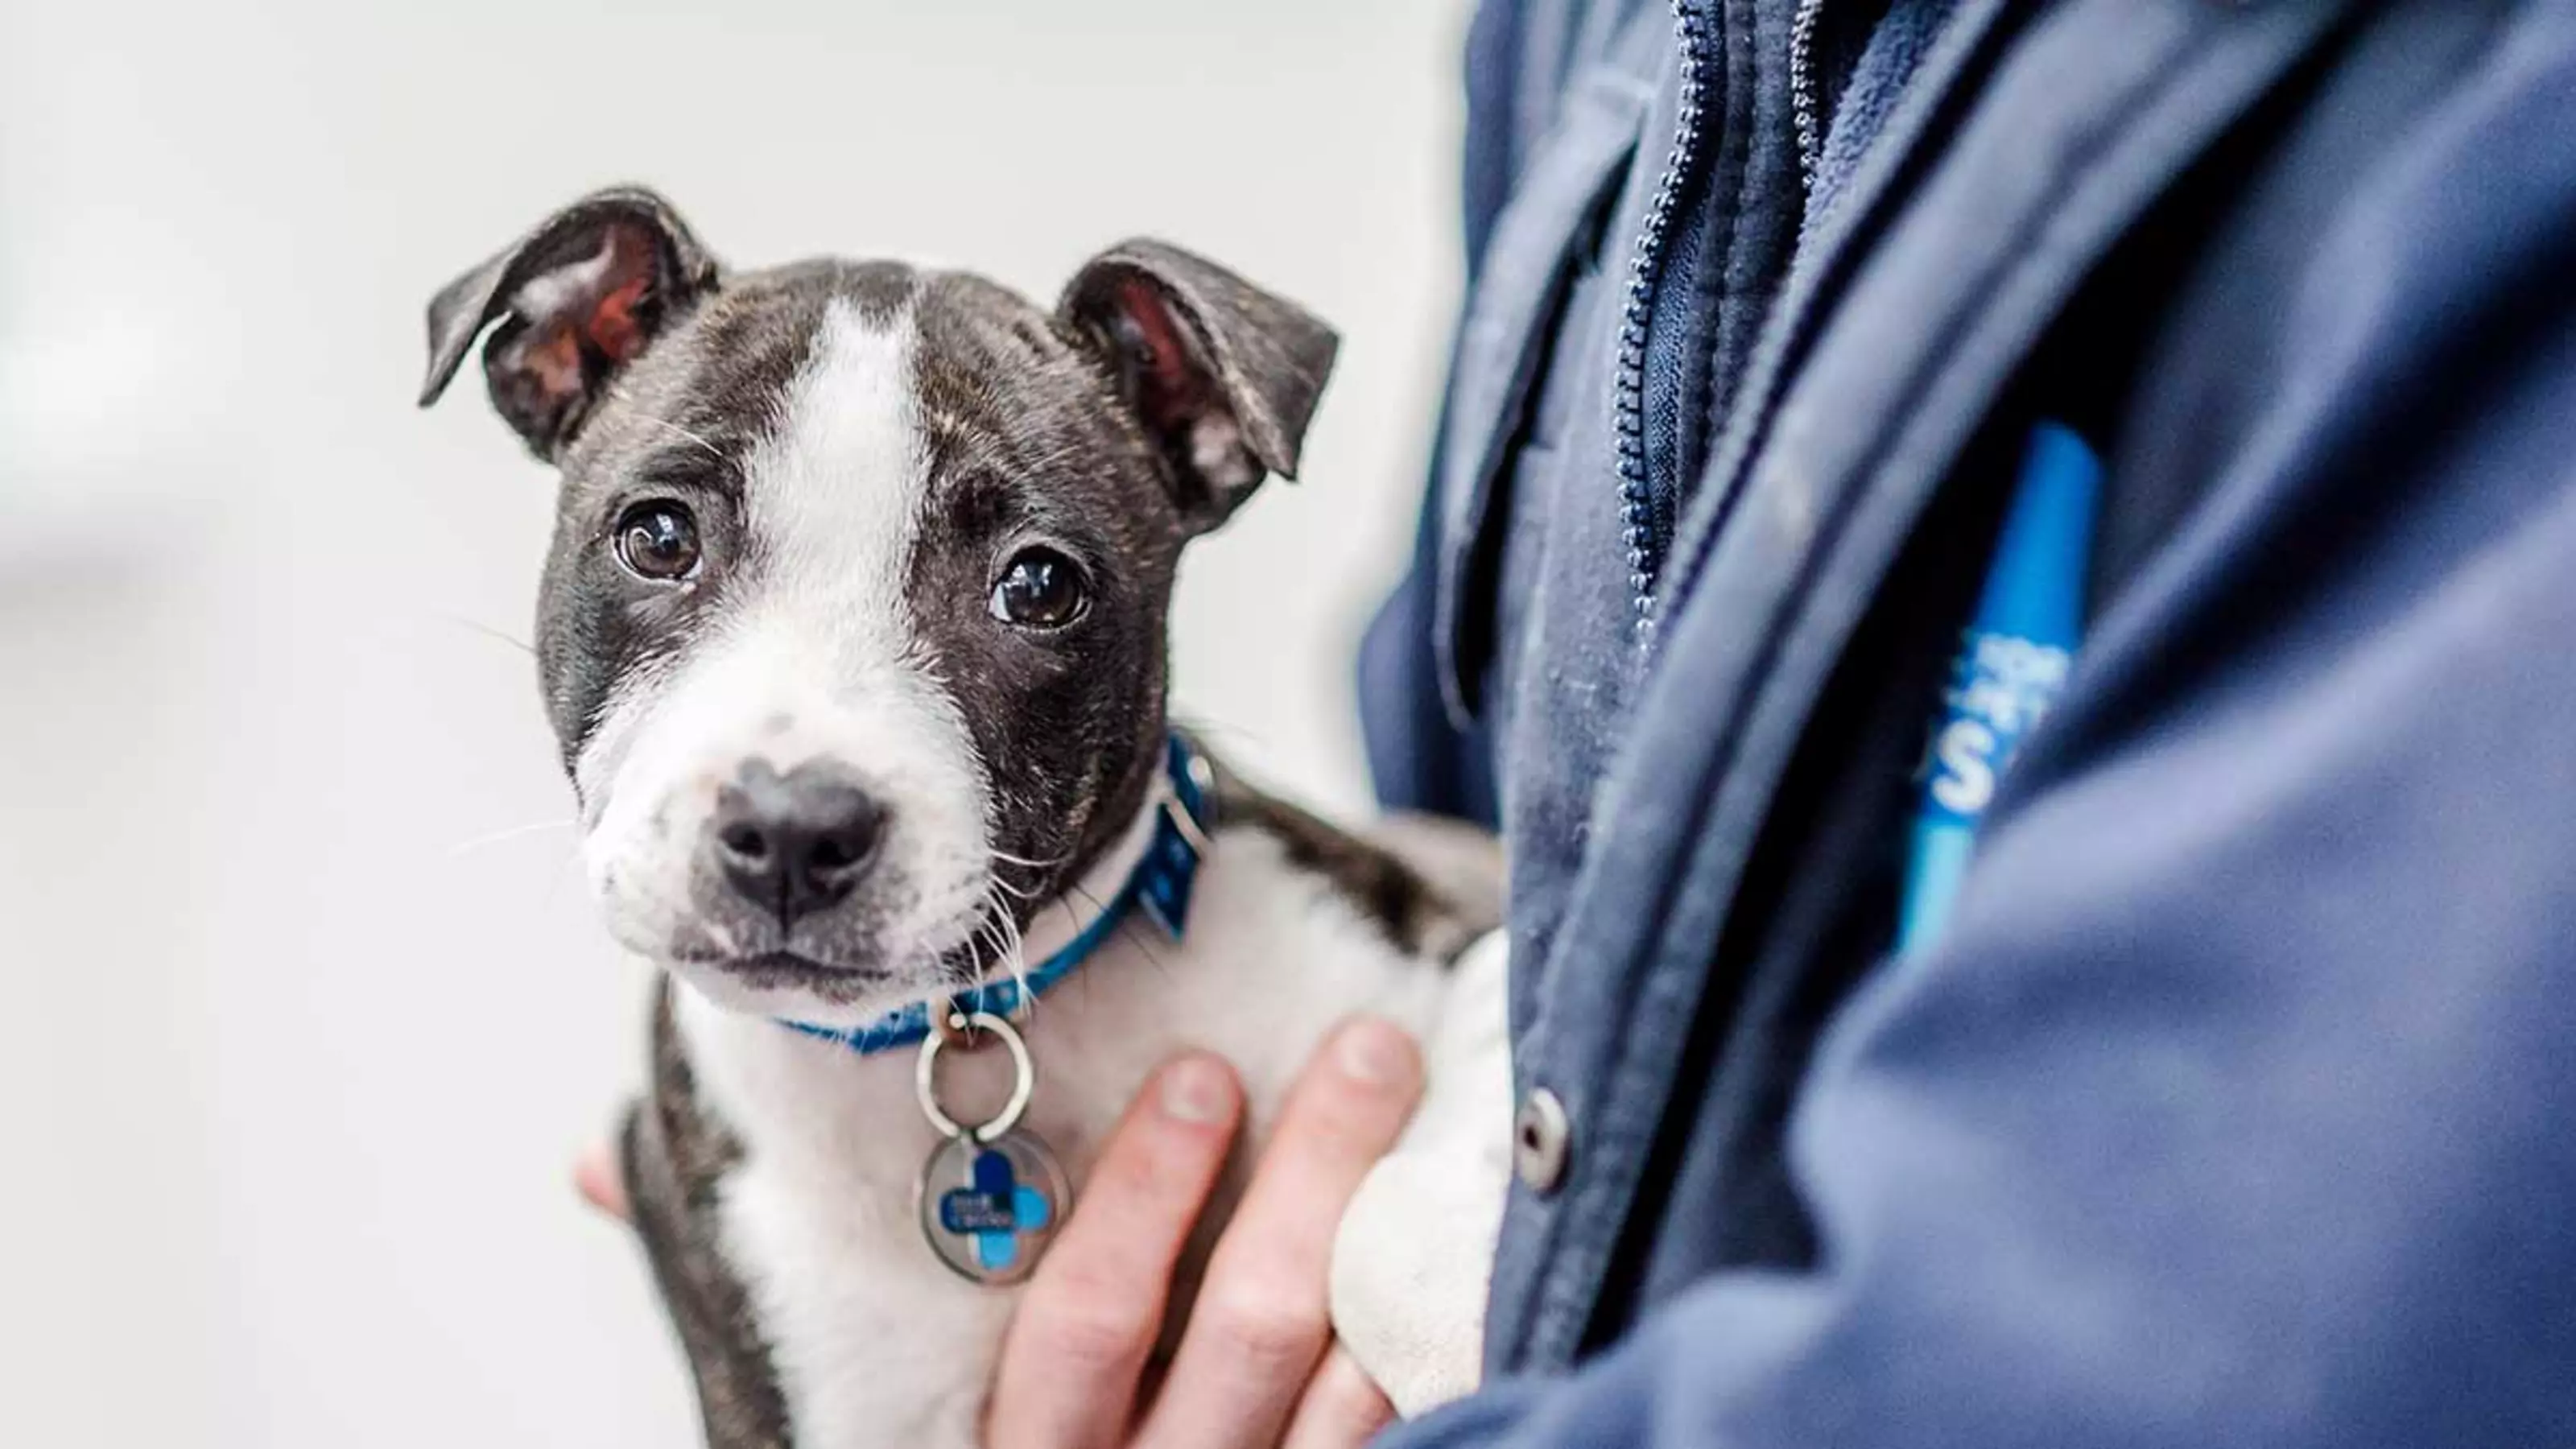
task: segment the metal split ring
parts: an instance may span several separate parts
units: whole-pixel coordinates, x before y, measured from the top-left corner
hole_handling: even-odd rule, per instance
[[[1015,1127],[1033,1099],[1035,1084],[1034,1060],[1024,1039],[1006,1017],[986,1012],[946,1011],[938,1021],[947,1030],[934,1030],[924,1037],[916,1068],[916,1090],[919,1104],[931,1126],[944,1137],[968,1137],[980,1144],[989,1144]],[[943,1110],[937,1098],[936,1067],[938,1057],[953,1035],[989,1034],[1006,1045],[1016,1074],[1012,1093],[998,1114],[985,1123],[970,1129],[958,1123]]]

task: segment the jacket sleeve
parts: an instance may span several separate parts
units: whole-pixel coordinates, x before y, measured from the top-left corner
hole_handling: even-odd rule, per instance
[[[1880,967],[1834,1022],[1792,1114],[1792,1165],[1820,1232],[1819,1267],[1802,1275],[1721,1275],[1669,1301],[1626,1340],[1564,1380],[1505,1383],[1391,1437],[1398,1446],[1693,1446],[2534,1445],[2576,1443],[2576,1434],[2576,727],[2576,158],[2576,72],[2567,43],[2513,35],[2306,239],[2303,283],[2277,301],[2277,371],[2235,381],[2246,426],[2200,502],[2101,615],[2064,701],[2017,762],[1941,945]]]

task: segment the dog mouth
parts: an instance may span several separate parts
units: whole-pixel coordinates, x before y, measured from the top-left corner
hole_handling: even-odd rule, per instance
[[[922,973],[963,984],[973,982],[1006,958],[998,948],[1001,928],[980,916],[963,940],[914,960],[911,970],[886,962],[837,962],[783,947],[731,952],[706,943],[670,952],[667,958],[673,966],[709,972],[756,991],[798,992],[821,1002],[842,1005],[857,1003]]]
[[[834,964],[790,950],[776,949],[743,954],[687,953],[677,958],[681,964],[710,969],[759,990],[802,990],[826,997],[845,997],[886,983],[893,973],[879,967]]]

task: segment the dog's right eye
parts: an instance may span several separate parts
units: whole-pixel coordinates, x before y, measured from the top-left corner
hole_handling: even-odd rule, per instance
[[[613,537],[613,547],[620,564],[639,577],[656,582],[677,582],[695,573],[702,555],[696,520],[686,507],[666,499],[633,504],[619,519]]]

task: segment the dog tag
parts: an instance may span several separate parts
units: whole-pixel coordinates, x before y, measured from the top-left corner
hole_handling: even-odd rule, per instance
[[[964,1131],[945,1140],[926,1161],[918,1189],[919,1214],[930,1245],[943,1262],[969,1280],[988,1285],[1015,1283],[1031,1272],[1070,1205],[1070,1190],[1061,1165],[1038,1138],[1014,1127],[983,1143]]]
[[[1017,1127],[1035,1094],[1035,1063],[1024,1039],[1005,1016],[952,1008],[943,1024],[926,1035],[916,1069],[917,1102],[942,1141],[925,1163],[916,1193],[918,1214],[930,1246],[943,1262],[969,1280],[988,1285],[1012,1284],[1029,1275],[1070,1203],[1070,1187],[1059,1161],[1037,1137]],[[1014,1070],[1013,1091],[1001,1112],[977,1127],[958,1123],[940,1104],[936,1065],[951,1039],[968,1046],[997,1041],[1007,1048]]]

